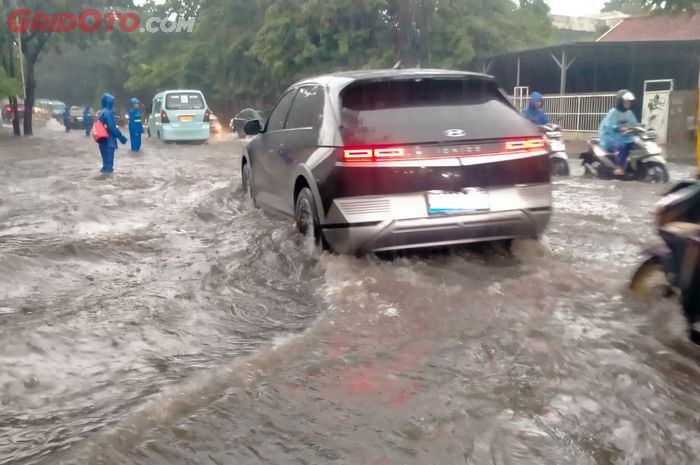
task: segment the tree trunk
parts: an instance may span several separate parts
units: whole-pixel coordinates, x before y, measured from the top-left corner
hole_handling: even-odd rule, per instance
[[[25,93],[26,91],[24,121],[24,132],[25,136],[29,136],[33,135],[32,124],[33,109],[35,98],[36,83],[34,73],[34,63],[30,63],[27,67],[26,84]]]
[[[402,68],[413,68],[418,66],[419,62],[418,50],[416,46],[417,20],[416,16],[417,10],[417,0],[408,0],[399,2],[398,22],[400,42],[400,59]]]
[[[13,128],[13,132],[14,136],[21,136],[19,120],[18,113],[18,105],[16,96],[9,96],[9,102],[12,109],[12,120],[11,120]]]

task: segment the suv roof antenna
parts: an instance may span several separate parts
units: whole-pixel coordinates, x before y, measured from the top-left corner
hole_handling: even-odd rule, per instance
[[[400,59],[393,67],[392,69],[394,70],[402,68],[401,67],[401,63],[402,63]]]

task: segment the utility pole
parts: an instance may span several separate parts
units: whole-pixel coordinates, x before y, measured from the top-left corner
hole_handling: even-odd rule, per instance
[[[26,103],[26,84],[24,68],[23,59],[22,42],[21,38],[21,34],[19,31],[15,34],[17,35],[17,39],[19,50],[20,67],[22,80],[23,98]],[[16,9],[18,8],[17,1],[18,0],[14,0],[14,8]]]

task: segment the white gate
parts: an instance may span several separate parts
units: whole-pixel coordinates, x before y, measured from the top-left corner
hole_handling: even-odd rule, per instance
[[[670,105],[670,95],[674,88],[674,80],[668,79],[666,80],[649,80],[645,81],[644,86],[643,108],[642,115],[642,122],[647,128],[655,131],[657,135],[657,141],[662,144],[667,142],[668,120]],[[656,87],[659,90],[651,90]]]
[[[530,96],[529,95],[529,87],[525,86],[514,87],[514,93],[512,102],[516,109],[521,111],[528,105]]]
[[[572,94],[548,96],[544,96],[544,109],[552,122],[559,125],[563,130],[581,132],[597,132],[601,122],[611,108],[615,106],[616,98],[616,93],[597,93],[595,94]]]
[[[597,132],[600,123],[611,108],[615,106],[616,98],[616,93],[595,93],[591,94],[572,94],[544,96],[544,110],[551,122],[559,125],[563,131],[588,132]],[[529,89],[526,87],[517,87],[511,100],[517,109],[522,110],[527,106],[529,99],[529,93],[518,89]]]

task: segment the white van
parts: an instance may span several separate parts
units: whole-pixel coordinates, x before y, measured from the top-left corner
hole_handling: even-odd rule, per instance
[[[149,136],[164,141],[191,141],[203,143],[208,140],[211,132],[210,125],[210,117],[211,113],[202,92],[198,90],[166,90],[155,95],[152,100],[151,114],[148,121],[148,128]]]

